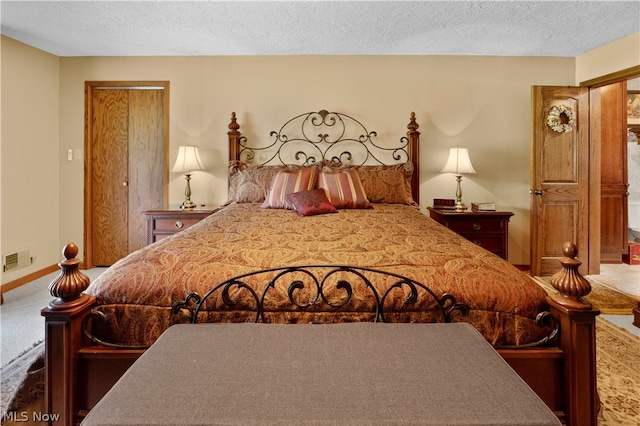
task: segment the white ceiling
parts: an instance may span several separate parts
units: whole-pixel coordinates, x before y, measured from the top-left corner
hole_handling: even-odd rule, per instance
[[[640,31],[640,1],[180,1],[0,1],[1,34],[59,56],[200,55],[441,55],[576,56],[623,37]]]

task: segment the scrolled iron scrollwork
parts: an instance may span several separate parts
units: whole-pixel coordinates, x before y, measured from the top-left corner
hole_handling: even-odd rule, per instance
[[[291,306],[303,311],[319,304],[324,304],[323,311],[339,310],[346,307],[352,300],[355,287],[359,281],[369,294],[365,300],[370,303],[373,322],[388,322],[389,318],[385,313],[403,314],[392,307],[387,307],[386,301],[394,289],[409,288],[409,293],[403,302],[404,306],[416,305],[421,296],[428,299],[425,303],[433,310],[439,322],[450,322],[454,311],[459,311],[463,316],[469,312],[467,306],[457,302],[452,295],[437,296],[432,290],[420,283],[400,275],[368,268],[361,268],[341,265],[337,266],[315,265],[291,267],[275,268],[247,273],[218,284],[201,297],[193,293],[189,294],[184,301],[174,303],[174,314],[178,310],[188,309],[192,324],[198,322],[198,313],[202,311],[208,299],[221,290],[220,300],[229,308],[237,302],[228,294],[231,287],[248,290],[255,303],[255,322],[268,322],[264,314],[267,309],[269,295],[279,289],[285,293]],[[382,297],[371,281],[372,276],[383,276],[393,281]],[[260,296],[250,282],[264,282],[265,278],[269,280]],[[298,296],[306,288],[307,299],[303,300]]]
[[[399,146],[387,148],[376,143],[377,132],[368,130],[360,121],[346,114],[324,110],[304,113],[292,118],[282,125],[280,129],[269,132],[273,142],[261,147],[249,146],[244,135],[238,142],[240,149],[240,159],[261,165],[272,164],[287,164],[310,165],[326,160],[336,161],[345,164],[351,164],[354,158],[358,158],[357,165],[368,163],[381,164],[389,164],[385,159],[389,156],[396,162],[409,161],[409,138],[401,137]]]
[[[205,307],[205,303],[210,296],[221,290],[221,299],[225,306],[229,307],[233,307],[236,303],[235,299],[230,295],[230,291],[234,288],[238,290],[246,289],[255,304],[255,318],[254,322],[258,322],[262,314],[262,304],[257,292],[246,282],[242,280],[250,274],[236,278],[232,278],[210,289],[205,295],[201,297],[196,293],[190,293],[184,302],[177,302],[180,307],[190,311],[190,323],[197,323],[198,315]]]
[[[323,301],[329,306],[333,308],[339,308],[344,306],[351,301],[353,294],[353,286],[351,282],[343,278],[338,278],[335,284],[335,289],[339,290],[344,295],[341,300],[337,303],[329,298],[327,293],[327,289],[331,280],[335,274],[342,273],[347,273],[352,274],[364,283],[365,287],[370,291],[376,302],[376,306],[375,317],[377,322],[379,314],[378,308],[380,304],[380,298],[375,288],[367,277],[361,272],[353,268],[341,266],[333,269],[324,277],[320,286],[320,293]]]
[[[446,314],[450,317],[457,311],[461,313],[464,316],[468,316],[469,312],[469,308],[466,304],[457,302],[454,296],[450,294],[446,293],[441,296],[440,300],[440,304],[444,307]]]
[[[193,306],[200,303],[201,299],[198,293],[189,293],[186,297],[184,301],[177,301],[172,304],[172,314],[176,315],[183,310],[189,312],[189,317],[192,317],[193,311]]]
[[[278,282],[286,282],[286,276],[296,272],[300,272],[313,282],[313,290],[312,296],[308,302],[302,303],[296,295],[298,293],[302,290],[310,286],[305,285],[305,280],[294,278],[287,287],[287,294],[289,302],[299,308],[304,309],[315,304],[318,300],[320,292],[320,284],[315,276],[304,269],[294,268],[286,268],[276,275],[269,283],[263,292],[261,298],[261,305],[263,313],[264,311],[264,304],[269,291],[276,288]]]
[[[234,277],[213,286],[202,296],[195,292],[188,293],[184,300],[173,302],[171,309],[173,315],[181,315],[183,321],[193,323],[212,320],[207,316],[213,312],[236,309],[248,312],[255,323],[278,322],[277,317],[293,311],[319,313],[332,312],[348,315],[342,319],[349,322],[349,315],[354,315],[353,320],[362,321],[362,314],[370,314],[371,322],[396,322],[413,321],[411,314],[423,315],[419,322],[449,322],[461,320],[469,314],[469,307],[448,293],[438,295],[428,287],[407,277],[390,272],[368,268],[339,265],[312,265],[265,269],[251,272]],[[536,323],[539,327],[551,329],[548,335],[536,342],[507,346],[493,345],[497,349],[519,349],[543,346],[557,336],[560,326],[559,321],[545,310],[537,316]],[[105,322],[106,314],[95,308],[82,322],[82,331],[93,344],[116,348],[144,349],[148,346],[132,346],[110,343],[95,336],[91,329]],[[270,306],[270,296],[281,297],[287,297],[289,307]],[[349,305],[354,299],[355,288],[362,293],[357,306]],[[213,302],[208,301],[216,294]],[[270,317],[264,315],[268,310]]]
[[[512,345],[494,345],[495,349],[520,349],[538,347],[543,346],[552,341],[557,336],[560,331],[560,321],[548,311],[543,311],[538,314],[536,318],[536,326],[543,328],[552,328],[548,335],[537,341],[526,344]]]
[[[419,289],[426,293],[435,305],[433,311],[439,313],[441,317],[441,322],[449,323],[452,319],[455,311],[459,311],[461,315],[465,316],[469,314],[469,309],[466,304],[457,302],[453,295],[446,293],[439,297],[431,289],[416,281],[405,278],[401,278],[385,291],[380,302],[381,306],[380,315],[382,322],[387,322],[385,315],[386,310],[384,308],[386,301],[394,290],[406,287],[410,290],[404,301],[404,305],[407,306],[417,305],[419,298]]]
[[[106,323],[106,314],[103,312],[96,309],[93,309],[90,313],[86,315],[82,322],[81,326],[83,334],[95,345],[99,345],[112,348],[123,349],[148,349],[150,345],[128,345],[112,343],[101,339],[93,333],[93,327],[101,324]]]

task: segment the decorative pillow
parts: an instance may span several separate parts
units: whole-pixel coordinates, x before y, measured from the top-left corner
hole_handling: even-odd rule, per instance
[[[317,188],[310,190],[297,192],[289,194],[288,198],[296,211],[301,216],[307,216],[318,215],[328,213],[337,213],[337,210],[334,205],[330,203],[326,196],[324,189]]]
[[[294,170],[288,169],[283,169],[277,172],[272,181],[269,193],[261,207],[264,208],[275,208],[294,209],[294,206],[287,200],[287,195],[301,191],[313,189],[316,184],[318,169],[316,166],[309,166]]]
[[[371,208],[357,171],[353,168],[343,169],[336,169],[329,167],[323,167],[318,180],[318,188],[324,189],[328,200],[337,208]]]
[[[228,199],[227,203],[256,203],[264,201],[269,191],[270,185],[276,173],[287,167],[284,165],[253,165],[239,161],[229,161],[229,178]]]
[[[417,207],[417,203],[412,199],[411,180],[414,169],[411,162],[392,165],[365,165],[356,167],[368,200],[372,203],[407,204]]]
[[[392,165],[369,165],[349,166],[339,162],[328,160],[324,160],[323,166],[335,170],[353,168],[357,170],[363,187],[368,199],[371,203],[406,204],[413,206],[419,206],[412,198],[411,181],[414,169],[413,163],[409,162]]]

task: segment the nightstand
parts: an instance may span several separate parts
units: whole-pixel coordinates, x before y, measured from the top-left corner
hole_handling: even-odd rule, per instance
[[[144,213],[147,219],[148,225],[148,243],[150,244],[188,228],[192,226],[208,216],[219,210],[219,207],[213,206],[204,206],[189,210],[183,210],[177,206],[174,208],[169,208],[145,211]]]
[[[428,207],[431,218],[469,240],[482,247],[492,252],[508,261],[508,224],[513,212],[481,211],[483,212],[471,211],[458,212],[446,210],[440,210]]]

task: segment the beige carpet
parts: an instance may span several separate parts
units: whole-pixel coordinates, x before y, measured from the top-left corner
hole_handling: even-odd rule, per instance
[[[599,426],[636,426],[640,424],[640,339],[627,331],[614,325],[598,316],[596,324],[598,383],[598,389],[601,402],[601,410],[599,418]],[[43,345],[39,344],[19,358],[2,368],[2,409],[4,425],[40,424],[30,421],[6,421],[6,411],[12,411],[20,415],[25,415],[32,421],[35,413],[42,413],[43,407],[44,378],[43,369]]]
[[[631,315],[633,307],[637,306],[639,299],[633,297],[620,292],[592,278],[587,278],[592,286],[592,290],[585,298],[595,309],[599,309],[602,314],[612,314]],[[557,290],[550,285],[550,276],[541,277],[537,276],[533,279],[549,294],[557,293]]]

